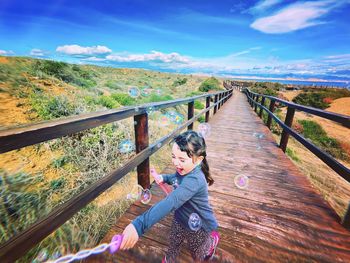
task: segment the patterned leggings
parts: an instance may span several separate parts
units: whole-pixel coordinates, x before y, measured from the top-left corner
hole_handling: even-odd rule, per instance
[[[180,247],[184,240],[186,239],[192,258],[197,261],[203,261],[209,250],[212,243],[212,239],[209,232],[208,233],[201,228],[200,230],[196,231],[192,231],[184,228],[174,217],[173,219],[170,236],[170,242],[168,250],[166,254],[167,263],[172,262],[170,263],[176,262],[175,260],[180,250]]]

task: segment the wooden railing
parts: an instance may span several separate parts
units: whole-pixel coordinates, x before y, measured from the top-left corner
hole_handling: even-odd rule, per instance
[[[201,95],[188,98],[155,103],[151,103],[134,107],[126,107],[116,110],[111,110],[81,115],[58,120],[29,125],[24,126],[20,128],[16,128],[0,131],[0,153],[4,153],[10,151],[49,140],[69,135],[105,124],[131,117],[136,121],[135,130],[135,134],[136,156],[127,161],[125,165],[97,181],[69,200],[56,208],[47,215],[36,222],[27,229],[0,245],[0,262],[12,262],[19,258],[68,220],[76,213],[109,188],[137,166],[138,184],[145,188],[150,188],[149,163],[149,157],[157,151],[165,144],[175,137],[183,128],[193,129],[193,123],[203,114],[205,114],[205,121],[208,122],[210,110],[214,107],[213,114],[232,96],[232,89],[215,93]],[[188,120],[178,127],[171,133],[163,137],[149,146],[148,127],[148,119],[147,108],[152,107],[156,110],[167,108],[186,103],[188,104]],[[206,108],[194,116],[194,100],[206,98]],[[210,106],[211,98],[213,97],[214,103]]]
[[[249,103],[256,113],[257,113],[261,119],[264,110],[268,115],[266,125],[271,129],[272,118],[283,129],[280,141],[279,146],[285,153],[288,143],[289,135],[293,136],[298,141],[314,154],[339,175],[347,181],[350,182],[350,169],[346,167],[335,159],[329,154],[319,148],[314,144],[296,132],[292,127],[293,119],[295,111],[296,110],[302,111],[311,114],[336,122],[345,127],[350,128],[350,121],[350,116],[343,115],[297,104],[271,96],[251,92],[248,88],[242,90],[246,95]],[[284,123],[273,113],[277,102],[288,107]],[[342,221],[342,223],[345,227],[350,228],[350,202],[347,211]],[[229,80],[225,85],[230,86]],[[268,107],[264,105],[269,101]],[[349,130],[350,135],[350,129]]]

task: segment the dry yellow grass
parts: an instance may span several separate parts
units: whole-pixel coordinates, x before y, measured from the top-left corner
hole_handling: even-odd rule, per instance
[[[288,144],[288,148],[292,149],[300,160],[300,161],[292,160],[295,164],[308,178],[313,186],[328,202],[333,209],[342,217],[344,214],[350,201],[350,184],[342,178],[319,159],[302,145],[291,137]],[[293,122],[304,119],[315,121],[324,129],[329,136],[338,140],[342,145],[350,147],[349,139],[350,137],[350,133],[349,129],[334,122],[320,117],[304,113],[305,112],[296,112]],[[333,101],[330,107],[325,110],[329,111],[336,113],[350,115],[350,98],[346,97],[347,98],[341,98]],[[347,167],[350,167],[350,163],[345,161],[337,160]],[[282,110],[284,117],[286,112],[286,107]],[[291,93],[287,95],[283,94],[283,95],[292,97]],[[276,142],[280,142],[276,135]]]

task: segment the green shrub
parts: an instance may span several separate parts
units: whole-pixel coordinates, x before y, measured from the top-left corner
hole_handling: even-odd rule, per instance
[[[105,86],[109,87],[109,88],[117,90],[121,89],[120,84],[119,86],[117,82],[112,80],[108,80],[105,84]]]
[[[203,115],[201,116],[197,119],[198,122],[203,123],[205,122],[205,117]]]
[[[38,60],[33,64],[33,68],[32,70],[35,75],[42,75],[42,73],[47,75],[52,76],[63,81],[67,83],[71,83],[82,87],[87,88],[93,87],[96,83],[94,80],[95,75],[92,71],[88,71],[83,69],[76,65],[71,65],[67,63],[63,62],[54,61],[48,60]]]
[[[299,120],[298,122],[303,126],[303,130],[302,135],[303,133],[304,137],[309,139],[316,145],[331,155],[335,158],[341,159],[343,160],[347,160],[350,158],[349,157],[346,152],[342,149],[340,143],[334,138],[328,137],[327,133],[325,132],[319,124],[313,121],[307,120]]]
[[[331,88],[329,89],[307,89],[306,92],[301,93],[293,99],[293,102],[297,103],[302,105],[309,106],[321,109],[325,109],[330,106],[330,102],[333,100],[344,97],[350,97],[350,90],[345,89],[341,89]]]
[[[58,168],[63,167],[67,162],[68,161],[66,156],[61,156],[63,157],[60,157],[54,160],[53,161],[52,163],[53,167]]]
[[[194,103],[194,108],[196,109],[200,109],[198,110],[203,109],[205,108],[203,107],[205,107],[203,103],[197,100],[195,100]]]
[[[0,168],[0,188],[1,192],[0,199],[0,243],[2,243],[14,235],[24,230],[37,220],[44,213],[46,206],[47,195],[43,194],[39,189],[29,187],[32,185],[41,182],[43,178],[42,175],[29,176],[29,174],[22,172],[11,174]]]
[[[211,77],[202,82],[199,88],[199,91],[206,92],[210,91],[211,90],[219,90],[221,89],[219,80],[214,77]]]
[[[120,104],[111,97],[109,96],[103,95],[98,98],[98,103],[103,106],[110,109],[115,108],[121,107],[120,106]]]
[[[52,97],[34,94],[32,95],[30,100],[33,110],[38,114],[41,119],[47,120],[73,115],[77,113],[77,107],[70,102],[68,100],[65,96],[60,96]]]
[[[289,157],[295,161],[300,162],[300,160],[296,154],[295,151],[294,151],[290,148],[289,149],[287,146],[286,153]]]
[[[325,102],[324,101],[325,96],[323,94],[319,93],[312,92],[308,92],[306,93],[302,93],[297,96],[293,99],[293,102],[299,104],[303,105],[317,108],[322,109],[329,107],[329,104]]]
[[[202,95],[203,93],[204,92],[197,91],[193,91],[191,92],[187,94],[186,93],[186,97],[191,97],[199,95]]]
[[[123,93],[115,93],[111,95],[112,98],[120,104],[124,106],[133,105],[135,104],[135,99],[131,97],[127,94]]]
[[[57,190],[64,187],[65,183],[65,179],[64,178],[61,178],[53,180],[50,182],[50,188],[53,190]]]
[[[147,102],[158,102],[163,101],[174,100],[174,98],[170,95],[159,95],[152,93],[151,95],[142,101],[142,102],[146,103]]]
[[[173,82],[172,86],[175,87],[183,85],[187,82],[187,78],[182,78],[184,79],[179,78],[177,79]]]

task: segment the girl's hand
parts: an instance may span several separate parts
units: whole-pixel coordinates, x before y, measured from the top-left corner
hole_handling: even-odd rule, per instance
[[[131,223],[124,229],[123,234],[123,238],[122,243],[120,247],[121,250],[129,249],[134,247],[139,238],[138,234],[133,224]]]
[[[163,181],[163,176],[161,175],[159,175],[156,182],[158,183],[156,184],[160,184],[163,183],[164,179]]]

